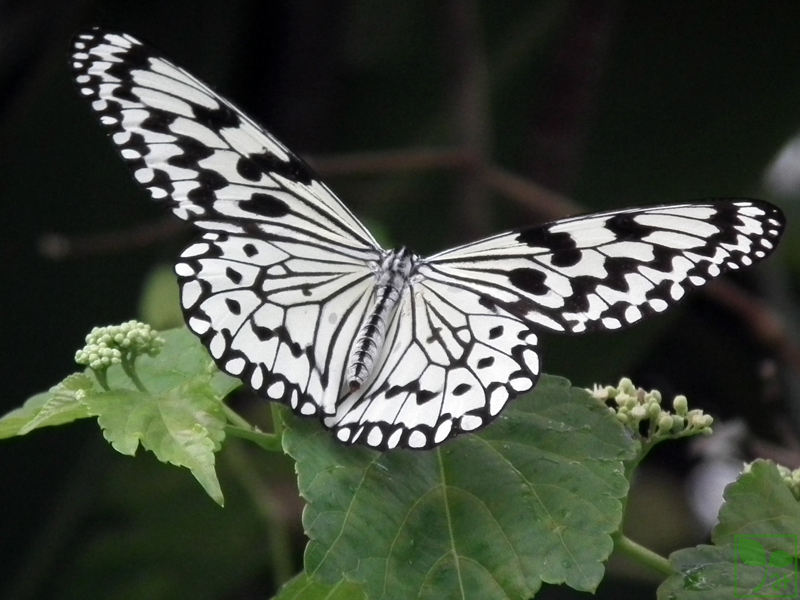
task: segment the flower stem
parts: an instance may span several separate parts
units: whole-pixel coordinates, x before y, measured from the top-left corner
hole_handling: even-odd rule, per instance
[[[645,565],[662,574],[668,576],[675,574],[674,570],[669,563],[668,559],[637,543],[620,533],[613,535],[615,549],[635,560],[641,564]]]
[[[131,357],[127,355],[123,355],[121,362],[121,366],[126,374],[140,392],[148,393],[147,389],[136,374],[134,364],[135,358],[131,359]]]
[[[252,425],[227,405],[223,403],[222,409],[229,423],[225,427],[226,434],[253,442],[265,449],[269,451],[273,451],[282,452],[282,447],[279,438],[274,434],[263,432],[256,427]]]

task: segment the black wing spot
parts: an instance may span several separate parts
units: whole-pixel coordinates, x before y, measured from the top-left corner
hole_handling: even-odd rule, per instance
[[[259,168],[254,161],[246,157],[240,157],[236,164],[237,173],[243,178],[249,181],[256,182],[260,181],[263,173]]]
[[[140,103],[143,101],[136,95],[132,92],[132,88],[128,85],[121,85],[116,88],[112,90],[111,95],[113,97],[127,102]]]
[[[567,250],[576,248],[575,240],[571,235],[565,232],[554,232],[548,227],[537,226],[520,230],[517,237],[517,241],[530,247],[540,247],[554,252],[562,250]]]
[[[528,268],[517,268],[509,272],[508,277],[510,283],[515,287],[523,291],[536,295],[545,295],[549,290],[545,283],[546,276],[543,272]]]
[[[479,360],[477,364],[477,368],[479,369],[483,369],[489,367],[493,365],[495,361],[494,357],[487,357]]]
[[[464,383],[458,385],[454,388],[452,392],[454,396],[460,396],[468,392],[472,387],[471,385]]]
[[[655,230],[652,227],[640,224],[635,220],[638,215],[637,213],[622,213],[611,217],[606,221],[605,226],[608,230],[615,234],[617,240],[626,241],[639,241]]]
[[[305,184],[309,184],[314,180],[313,173],[301,160],[289,154],[288,160],[284,160],[269,152],[265,152],[261,154],[252,154],[248,157],[258,169],[265,173],[275,174],[294,182]]]
[[[275,332],[270,328],[253,324],[253,332],[259,340],[263,342],[271,339],[275,336]]]
[[[553,266],[562,268],[574,266],[579,263],[582,257],[582,253],[577,247],[575,240],[568,232],[554,232],[548,227],[534,227],[521,230],[516,240],[531,247],[540,247],[551,251],[552,255],[551,262]]]
[[[235,284],[240,284],[243,278],[242,274],[230,267],[227,267],[225,273],[225,274],[230,281]]]
[[[491,340],[496,339],[503,335],[504,327],[500,325],[494,327],[489,330],[489,339]]]
[[[196,180],[200,183],[203,188],[210,190],[219,190],[229,185],[228,180],[219,173],[213,170],[207,169],[199,169]]]
[[[416,401],[417,405],[422,405],[428,402],[436,397],[437,393],[427,390],[420,390],[416,395]]]
[[[479,304],[484,307],[493,312],[497,312],[497,308],[498,306],[496,301],[488,295],[482,294],[479,299]]]
[[[151,56],[147,49],[140,43],[136,43],[125,51],[123,62],[114,64],[107,69],[107,72],[122,80],[126,81],[131,79],[131,73],[135,70],[148,70],[152,68],[150,61]],[[97,45],[99,40],[105,42],[105,35],[99,34],[96,38],[94,44]]]
[[[277,218],[284,217],[292,212],[286,202],[274,196],[264,193],[259,192],[251,195],[250,199],[241,201],[240,206],[243,210],[259,216],[271,218]]]
[[[237,315],[241,315],[241,304],[237,301],[229,298],[225,298],[225,303],[228,309],[232,314]]]
[[[255,256],[258,252],[256,246],[251,243],[247,243],[243,245],[242,249],[245,255],[249,258]]]
[[[407,390],[405,386],[392,386],[385,392],[386,398],[392,398]]]
[[[150,131],[175,136],[174,132],[169,128],[173,124],[177,117],[173,114],[161,109],[151,108],[150,113],[141,123],[141,128]],[[178,139],[174,143],[180,147],[182,139]]]
[[[171,165],[177,166],[183,168],[194,169],[198,168],[197,162],[213,155],[215,150],[193,138],[185,137],[181,137],[173,143],[182,150],[182,155],[170,157],[167,162]]]
[[[554,267],[565,268],[571,267],[577,265],[581,260],[583,255],[582,251],[576,248],[571,249],[561,249],[553,253],[551,259],[551,263]]]
[[[195,118],[198,122],[217,132],[225,128],[234,128],[240,126],[241,121],[236,111],[225,105],[221,105],[215,109],[208,108],[194,103],[192,106]]]

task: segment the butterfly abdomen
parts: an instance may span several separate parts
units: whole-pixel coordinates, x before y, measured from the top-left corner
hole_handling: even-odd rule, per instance
[[[369,376],[376,359],[383,345],[387,325],[400,299],[403,288],[407,283],[417,258],[412,251],[400,247],[387,255],[376,274],[373,308],[366,317],[357,337],[348,363],[347,384],[351,392],[358,390]]]

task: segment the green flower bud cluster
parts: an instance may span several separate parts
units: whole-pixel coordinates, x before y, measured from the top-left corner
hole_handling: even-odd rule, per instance
[[[781,465],[777,465],[778,470],[784,482],[792,493],[796,500],[800,501],[800,468],[793,471],[786,467]],[[747,465],[746,470],[749,470],[749,465]]]
[[[146,324],[132,320],[121,325],[102,327],[96,327],[85,337],[86,345],[75,354],[75,361],[79,364],[87,365],[96,371],[103,370],[114,364],[119,364],[124,360],[132,360],[143,354],[154,356],[159,353],[164,344],[164,340],[158,336],[158,332]]]
[[[700,434],[708,436],[712,431],[713,418],[699,410],[689,410],[686,397],[681,395],[675,397],[672,403],[673,412],[662,408],[662,396],[658,390],[646,391],[641,388],[636,388],[629,378],[622,378],[616,388],[611,386],[601,387],[597,385],[591,390],[587,390],[596,398],[604,402],[619,421],[628,427],[636,434],[652,442],[668,438],[676,438]],[[640,426],[644,420],[649,423],[646,434],[642,435]]]

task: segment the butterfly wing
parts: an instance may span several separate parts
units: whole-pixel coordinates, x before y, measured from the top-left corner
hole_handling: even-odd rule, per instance
[[[723,273],[750,265],[770,254],[775,247],[784,227],[785,220],[780,210],[769,203],[755,200],[721,200],[704,203],[654,206],[586,215],[499,235],[432,256],[418,269],[421,277],[477,294],[487,308],[505,311],[528,323],[559,332],[580,333],[585,331],[617,329],[628,326],[651,314],[661,312],[682,298],[687,289],[700,286]]]
[[[184,313],[189,327],[202,338],[221,369],[248,382],[259,394],[288,403],[300,414],[316,414],[322,405],[330,413],[342,387],[344,364],[373,292],[374,274],[385,254],[370,233],[299,158],[224,98],[132,36],[91,29],[74,36],[72,67],[81,94],[88,99],[135,179],[158,201],[169,205],[175,214],[205,231],[202,239],[186,248],[177,266]]]

